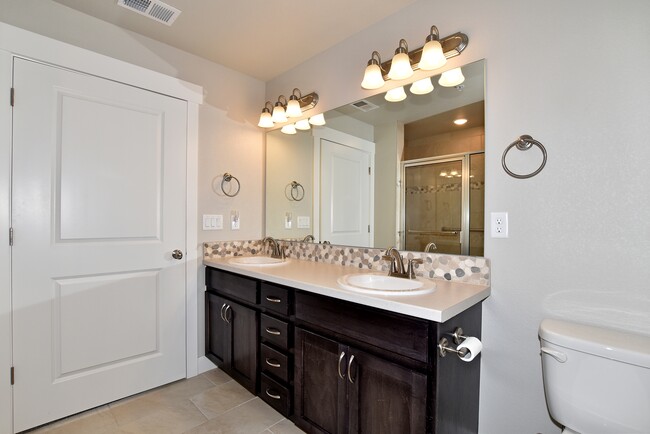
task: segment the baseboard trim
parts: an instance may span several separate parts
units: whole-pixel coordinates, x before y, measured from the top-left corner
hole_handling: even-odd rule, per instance
[[[198,359],[198,374],[201,374],[205,372],[213,369],[217,367],[216,365],[205,356],[200,356]]]

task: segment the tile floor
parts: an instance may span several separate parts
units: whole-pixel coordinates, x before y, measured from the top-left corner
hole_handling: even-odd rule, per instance
[[[195,377],[180,381],[79,414],[30,431],[29,434],[146,434],[205,434],[209,433],[232,434],[299,434],[303,432],[259,398],[253,395],[220,370],[215,369]]]

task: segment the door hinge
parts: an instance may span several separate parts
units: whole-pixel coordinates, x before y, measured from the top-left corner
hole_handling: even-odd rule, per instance
[[[13,365],[10,369],[10,384],[13,385],[14,385],[15,381],[15,371]]]
[[[14,235],[14,231],[12,227],[10,227],[9,230],[9,246],[13,246]]]
[[[371,175],[371,167],[368,167],[368,174]]]
[[[368,233],[370,233],[370,225],[368,225]]]
[[[10,106],[14,107],[15,97],[15,92],[13,86],[10,90]]]

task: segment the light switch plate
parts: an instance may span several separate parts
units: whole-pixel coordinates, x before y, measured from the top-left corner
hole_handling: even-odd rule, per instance
[[[285,215],[285,221],[284,223],[285,229],[291,229],[292,227],[293,220],[292,213],[290,212],[286,212]]]
[[[203,230],[219,230],[223,229],[223,215],[203,215]]]
[[[239,230],[240,228],[240,219],[239,212],[235,210],[231,210],[231,230]]]

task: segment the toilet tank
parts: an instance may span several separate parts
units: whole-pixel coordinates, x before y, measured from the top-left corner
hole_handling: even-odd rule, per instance
[[[539,334],[542,352],[542,366],[547,404],[552,417],[567,428],[579,433],[594,434],[631,433],[650,433],[650,337],[559,320],[545,319],[540,323]]]

